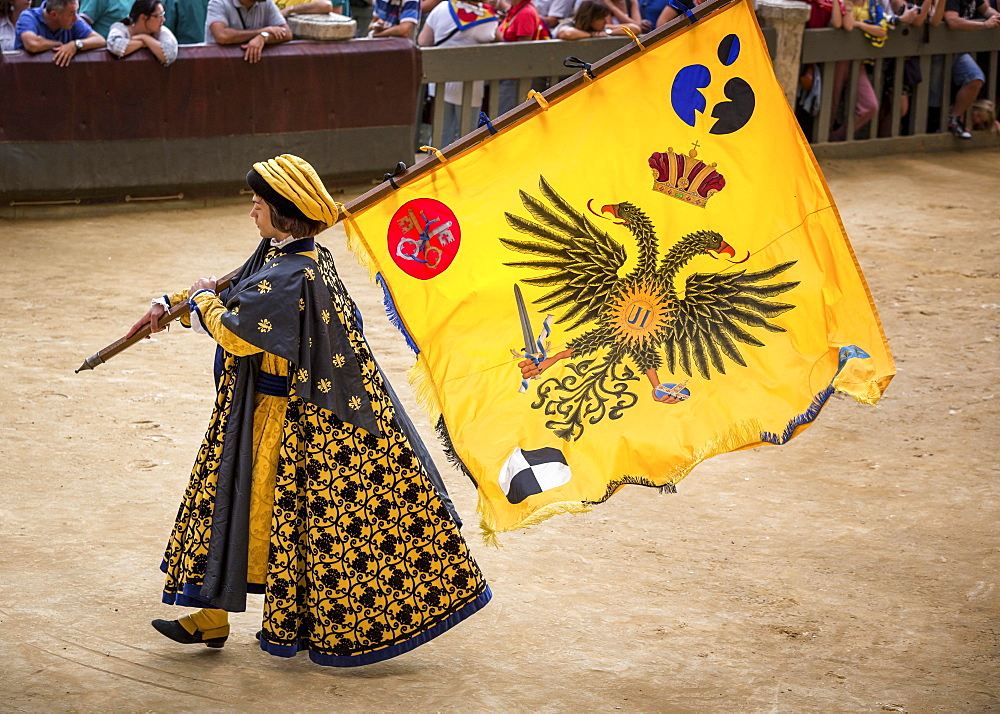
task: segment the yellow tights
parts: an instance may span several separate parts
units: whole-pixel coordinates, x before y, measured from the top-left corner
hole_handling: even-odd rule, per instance
[[[201,609],[178,620],[182,627],[192,635],[197,631],[201,631],[203,639],[211,639],[228,636],[230,631],[227,611],[216,609]]]

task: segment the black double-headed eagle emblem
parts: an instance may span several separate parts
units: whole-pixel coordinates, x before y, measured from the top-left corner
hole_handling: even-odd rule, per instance
[[[545,409],[547,427],[566,442],[581,437],[586,424],[617,418],[639,401],[633,385],[645,376],[653,387],[652,399],[662,403],[678,403],[691,393],[679,383],[661,383],[658,373],[664,366],[671,373],[710,379],[735,365],[747,366],[741,351],[766,345],[758,336],[786,331],[772,320],[795,306],[773,299],[799,284],[774,280],[796,263],[792,260],[755,273],[740,269],[723,272],[682,274],[686,265],[699,254],[735,258],[735,251],[717,231],[701,230],[680,237],[661,257],[655,227],[643,211],[628,201],[604,206],[601,212],[633,234],[638,251],[635,267],[621,275],[628,258],[625,248],[582,211],[571,206],[540,176],[539,189],[543,200],[521,191],[521,201],[530,218],[505,212],[507,223],[524,237],[500,237],[503,246],[529,257],[504,264],[533,271],[521,282],[544,292],[531,301],[541,309],[557,315],[556,323],[567,330],[586,329],[566,343],[564,350],[520,362],[523,376],[536,378],[561,359],[569,359],[562,376],[542,380],[531,407]]]

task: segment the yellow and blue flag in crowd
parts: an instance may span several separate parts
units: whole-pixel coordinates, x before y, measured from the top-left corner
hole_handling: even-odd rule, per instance
[[[751,6],[746,0],[717,11],[412,181],[346,222],[351,245],[385,289],[394,316],[417,352],[414,384],[458,460],[478,486],[481,523],[487,536],[540,522],[555,513],[587,510],[629,484],[671,489],[700,461],[723,452],[786,442],[810,424],[835,390],[869,404],[877,401],[896,371],[887,340],[829,190],[776,80]]]

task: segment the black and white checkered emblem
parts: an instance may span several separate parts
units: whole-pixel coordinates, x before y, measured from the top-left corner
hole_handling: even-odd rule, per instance
[[[501,471],[499,484],[510,503],[517,504],[532,495],[564,485],[571,479],[571,472],[563,455],[559,449],[547,447],[535,450],[523,450],[517,447]]]

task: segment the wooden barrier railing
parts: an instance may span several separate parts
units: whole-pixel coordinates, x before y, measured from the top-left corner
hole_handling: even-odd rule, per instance
[[[821,66],[822,86],[819,110],[811,122],[805,122],[808,136],[813,143],[826,142],[833,120],[833,78],[837,61],[851,62],[844,108],[847,125],[846,142],[855,140],[854,112],[845,109],[855,107],[857,100],[857,79],[866,61],[872,60],[871,78],[876,97],[881,105],[887,78],[885,71],[890,60],[895,60],[889,99],[887,137],[925,134],[936,129],[946,129],[948,107],[952,90],[951,70],[953,55],[963,53],[979,56],[979,62],[986,75],[986,93],[989,98],[996,99],[998,88],[998,53],[1000,49],[1000,30],[973,32],[952,31],[943,26],[930,28],[924,41],[924,28],[909,28],[905,35],[902,29],[891,31],[884,47],[875,48],[858,32],[847,33],[833,28],[804,31],[802,54],[802,65],[817,64]],[[908,57],[918,57],[922,80],[915,86],[906,117],[902,113],[903,103],[902,99],[904,60]],[[933,81],[940,81],[940,107],[931,107],[930,102]],[[877,139],[878,114],[865,138]],[[939,77],[932,76],[932,62],[940,63],[941,72]]]
[[[814,143],[826,142],[833,119],[833,76],[837,62],[851,62],[844,107],[853,107],[857,100],[857,77],[865,62],[872,60],[872,85],[881,104],[889,60],[894,59],[893,88],[888,98],[885,136],[917,135],[943,128],[948,117],[935,114],[947,110],[951,89],[952,55],[966,52],[977,56],[986,76],[987,96],[995,100],[998,89],[998,54],[1000,50],[1000,30],[961,33],[942,26],[930,28],[925,42],[923,27],[892,30],[887,44],[875,49],[859,32],[849,33],[834,29],[803,30],[802,65],[817,64],[821,66],[822,92],[818,113],[802,122],[808,138]],[[566,42],[555,40],[539,42],[421,49],[424,88],[434,85],[436,96],[443,97],[445,82],[463,82],[460,136],[474,128],[481,108],[492,118],[499,114],[500,80],[517,78],[517,96],[522,99],[530,88],[542,89],[571,72],[563,67],[563,59],[570,54],[591,62],[628,43],[627,37]],[[902,96],[904,59],[917,57],[923,80],[916,87],[904,118]],[[429,134],[418,138],[418,144],[429,140],[432,145],[441,147],[444,115],[443,101],[434,102]],[[473,105],[472,85],[475,80],[485,81],[487,98],[482,107]],[[932,80],[940,81],[943,110],[929,106]],[[846,111],[847,141],[855,141],[854,113]],[[773,57],[775,43],[774,28],[762,28]],[[932,57],[941,56],[940,76],[932,77]],[[876,138],[879,119],[876,115],[867,138]]]

